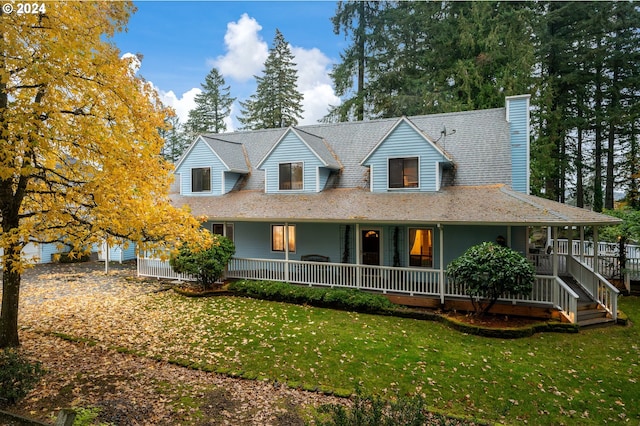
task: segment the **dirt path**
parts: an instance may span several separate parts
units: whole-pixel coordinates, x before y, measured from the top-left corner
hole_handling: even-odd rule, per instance
[[[184,424],[207,425],[303,425],[307,407],[344,400],[320,394],[291,389],[273,383],[236,379],[212,373],[207,373],[83,343],[73,343],[57,337],[23,329],[21,333],[22,350],[29,357],[42,363],[47,373],[36,389],[11,410],[26,416],[52,422],[59,409],[67,407],[97,407],[101,410],[97,420],[117,425],[167,425]],[[152,280],[142,281],[135,279],[135,264],[114,265],[106,276],[102,261],[68,265],[40,265],[24,273],[21,295],[21,315],[34,319],[49,302],[65,298],[76,303],[108,294],[120,297],[132,297],[166,288],[166,284]]]

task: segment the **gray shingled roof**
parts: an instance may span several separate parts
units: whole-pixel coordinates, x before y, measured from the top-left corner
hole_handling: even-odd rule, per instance
[[[295,133],[306,143],[327,167],[334,169],[340,169],[341,167],[340,163],[336,157],[331,151],[326,142],[320,137],[307,132],[300,128],[294,128]]]
[[[230,156],[239,144],[243,144],[250,171],[242,190],[215,197],[171,195],[175,206],[189,205],[194,215],[207,216],[210,220],[229,221],[245,220],[252,221],[330,222],[393,223],[552,225],[566,224],[585,225],[605,225],[619,223],[615,218],[511,190],[511,161],[508,123],[505,108],[409,117],[410,121],[454,161],[456,173],[452,186],[446,186],[440,192],[422,193],[373,193],[369,191],[368,169],[359,164],[397,122],[398,118],[369,121],[301,126],[295,128],[296,133],[328,164],[342,166],[340,177],[336,182],[335,188],[309,194],[264,194],[264,171],[255,168],[289,129],[271,129],[208,135],[204,140],[229,143],[214,148],[219,155]]]
[[[244,148],[242,144],[234,142],[231,142],[208,135],[203,135],[202,138],[228,167],[230,171],[241,173],[248,173],[250,170],[246,157]]]
[[[507,224],[512,225],[557,225],[570,223],[576,225],[607,225],[619,223],[618,219],[587,210],[516,192],[505,185],[487,185],[483,186],[452,186],[438,192],[424,193],[375,193],[361,189],[332,189],[310,194],[266,194],[261,190],[232,192],[218,197],[200,197],[171,195],[173,204],[179,207],[188,204],[195,216],[205,216],[214,221],[332,222],[337,223],[357,222],[362,223],[466,224],[487,225]]]
[[[506,108],[407,117],[411,122],[431,140],[451,157],[456,165],[455,185],[475,185],[504,184],[511,185],[511,160],[509,140],[509,124],[506,120]],[[326,159],[329,155],[343,167],[337,184],[337,188],[368,188],[368,169],[360,164],[365,157],[399,120],[399,118],[368,121],[309,125],[295,127],[299,135],[305,135],[305,141],[318,150],[317,154]],[[244,144],[251,167],[251,174],[244,189],[264,189],[264,172],[255,168],[281,138],[288,129],[282,128],[206,135],[216,139]],[[321,148],[324,144],[326,151]]]

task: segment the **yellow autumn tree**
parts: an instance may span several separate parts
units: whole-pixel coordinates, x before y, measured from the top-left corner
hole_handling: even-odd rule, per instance
[[[0,13],[0,206],[2,262],[2,304],[0,314],[0,348],[18,345],[18,306],[21,275],[27,265],[19,253],[27,243],[64,243],[79,253],[106,238],[124,238],[136,242],[144,249],[152,249],[186,240],[198,240],[201,247],[210,244],[207,234],[200,231],[198,222],[186,211],[173,208],[169,203],[168,192],[173,167],[164,161],[160,154],[163,142],[159,134],[167,114],[150,84],[137,77],[131,67],[133,59],[124,59],[111,40],[115,32],[123,30],[134,6],[129,2],[69,2],[47,2],[35,14]]]

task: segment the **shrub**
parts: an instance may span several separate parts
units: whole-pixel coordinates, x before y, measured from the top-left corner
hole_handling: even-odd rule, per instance
[[[282,282],[264,281],[248,281],[244,280],[231,283],[228,289],[245,296],[268,300],[310,305],[320,307],[331,307],[356,311],[376,313],[393,309],[393,305],[386,297],[353,289],[336,289],[298,286]]]
[[[486,242],[470,248],[461,256],[450,263],[446,270],[447,275],[453,280],[455,285],[465,285],[476,313],[483,314],[488,312],[500,296],[505,294],[518,295],[524,295],[531,292],[535,277],[535,271],[532,264],[522,255],[507,247],[503,247],[494,243]]]
[[[323,426],[348,426],[357,425],[380,426],[404,425],[411,426],[421,426],[425,424],[447,424],[446,419],[440,416],[428,413],[426,409],[426,404],[423,398],[419,396],[407,397],[398,397],[388,402],[379,397],[362,396],[360,390],[356,390],[351,409],[339,404],[329,404],[320,406],[318,411],[325,414],[323,419],[321,415],[315,419],[316,424]]]
[[[32,363],[27,360],[14,349],[5,349],[0,352],[0,402],[12,404],[27,395],[29,391],[35,387],[41,377],[44,373],[40,363]]]
[[[180,248],[177,254],[173,255],[170,259],[170,264],[174,271],[178,273],[186,273],[196,276],[199,283],[207,290],[221,277],[229,261],[235,252],[235,246],[231,240],[222,236],[216,235],[215,240],[211,247],[207,249],[195,248],[185,242]]]

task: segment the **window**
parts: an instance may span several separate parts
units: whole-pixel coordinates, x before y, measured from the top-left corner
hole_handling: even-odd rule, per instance
[[[277,252],[285,252],[285,225],[272,225],[272,251]],[[296,248],[295,231],[295,225],[288,225],[288,241],[289,245],[288,252],[295,252]]]
[[[299,190],[303,189],[303,162],[296,162],[294,163],[281,163],[279,166],[279,190]]]
[[[389,159],[389,188],[418,188],[418,157],[412,157],[410,158],[395,158]]]
[[[192,171],[192,192],[202,192],[211,190],[211,173],[210,168],[193,168]]]
[[[426,267],[433,267],[433,229],[409,228],[409,249],[410,247],[409,256],[409,266]]]
[[[212,233],[215,234],[226,236],[228,238],[233,241],[234,237],[233,238],[234,232],[234,228],[232,223],[213,223],[211,226]]]

